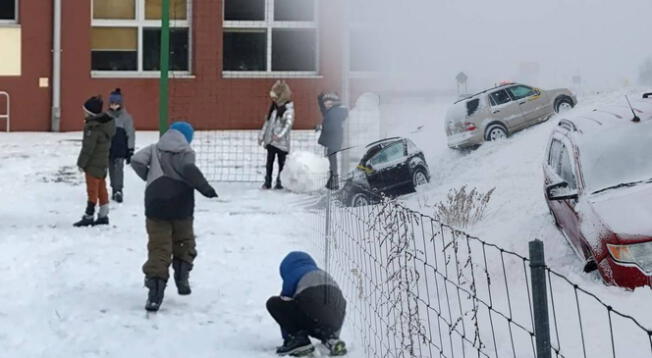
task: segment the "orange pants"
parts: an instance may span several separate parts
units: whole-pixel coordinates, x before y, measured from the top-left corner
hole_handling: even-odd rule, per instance
[[[94,204],[98,204],[98,200],[100,206],[104,205],[109,203],[109,197],[106,185],[106,181],[105,178],[97,178],[93,176],[86,172],[85,175],[87,190],[88,197],[88,201]]]

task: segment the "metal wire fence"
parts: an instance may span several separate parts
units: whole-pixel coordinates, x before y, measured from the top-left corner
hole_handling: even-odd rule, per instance
[[[391,200],[383,200],[380,204],[361,207],[345,207],[330,192],[322,198],[318,218],[317,248],[323,255],[324,265],[340,284],[348,299],[347,324],[352,326],[367,357],[546,357],[539,349],[546,346],[557,357],[652,357],[652,333],[634,318],[616,310],[563,275],[545,266],[545,278],[534,283],[544,288],[544,301],[534,299],[531,262],[529,258],[464,233],[423,214],[410,210]],[[546,302],[550,341],[536,342],[547,335],[534,330],[543,311],[532,302]]]
[[[266,150],[258,144],[258,131],[252,130],[225,130],[221,131],[199,131],[196,135],[196,139],[197,161],[208,179],[212,181],[251,182],[262,181],[265,174]],[[317,142],[319,134],[311,130],[292,130],[291,152],[306,151],[321,155],[323,154],[323,148]]]

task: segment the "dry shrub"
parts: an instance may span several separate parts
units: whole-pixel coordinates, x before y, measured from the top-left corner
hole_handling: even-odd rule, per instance
[[[492,195],[495,190],[495,187],[485,193],[481,193],[475,187],[468,192],[466,184],[458,189],[451,189],[447,195],[447,200],[435,204],[435,214],[438,219],[444,223],[457,228],[465,228],[480,221],[484,216],[487,207]]]

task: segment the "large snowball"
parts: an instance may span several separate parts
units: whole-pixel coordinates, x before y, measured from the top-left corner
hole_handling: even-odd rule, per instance
[[[329,169],[328,160],[322,156],[317,155],[313,153],[304,151],[293,152],[288,156],[287,161],[281,176],[284,187],[290,191],[302,193],[316,191],[323,187],[328,179]]]

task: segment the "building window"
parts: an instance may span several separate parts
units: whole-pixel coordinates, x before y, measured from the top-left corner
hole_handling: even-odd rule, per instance
[[[162,11],[162,0],[93,0],[92,9],[91,48],[91,68],[94,73],[117,75],[144,74],[149,73],[156,74],[160,69],[160,22]],[[170,0],[170,53],[169,68],[173,73],[190,74],[190,44],[191,40],[190,19],[190,0]]]
[[[244,76],[310,76],[317,75],[319,63],[318,52],[318,37],[317,4],[316,0],[224,0],[223,65],[224,75],[233,77]]]
[[[18,0],[0,0],[0,23],[16,23],[18,20]]]

